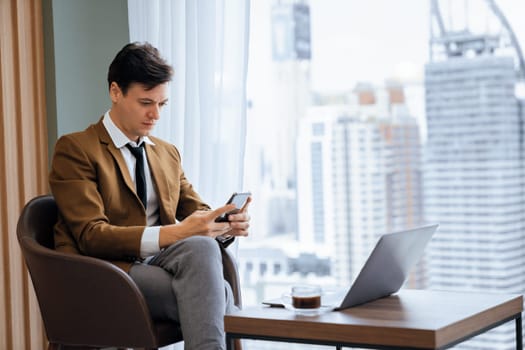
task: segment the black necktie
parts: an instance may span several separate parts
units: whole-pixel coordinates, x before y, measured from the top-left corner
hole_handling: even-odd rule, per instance
[[[136,186],[137,194],[146,209],[147,205],[147,192],[145,175],[144,166],[144,155],[143,151],[144,145],[143,141],[138,147],[134,147],[128,144],[126,146],[136,158],[135,177]]]

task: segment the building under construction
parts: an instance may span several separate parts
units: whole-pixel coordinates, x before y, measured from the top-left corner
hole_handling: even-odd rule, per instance
[[[429,248],[429,289],[437,289],[513,293],[523,294],[525,290],[525,181],[524,102],[516,96],[516,86],[524,81],[525,67],[522,52],[517,39],[504,15],[493,0],[472,2],[467,6],[486,6],[488,21],[497,22],[497,32],[475,32],[468,27],[450,28],[444,24],[449,22],[438,0],[431,0],[431,15],[430,59],[425,68],[426,111],[428,133],[424,165],[425,221],[439,223],[440,227]],[[457,347],[463,349],[515,349],[514,324],[509,324]]]

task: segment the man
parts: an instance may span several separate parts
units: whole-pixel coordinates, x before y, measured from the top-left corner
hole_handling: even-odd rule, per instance
[[[167,87],[172,75],[172,69],[160,56],[158,51],[149,44],[132,43],[125,46],[116,56],[110,66],[108,74],[109,93],[112,105],[99,122],[80,132],[62,136],[56,143],[50,176],[50,185],[59,209],[59,219],[55,229],[55,244],[57,250],[92,256],[110,261],[128,272],[144,295],[153,318],[174,320],[180,324],[184,336],[186,349],[224,349],[223,315],[233,307],[231,287],[223,279],[220,248],[214,238],[221,235],[228,237],[248,235],[249,219],[246,206],[237,214],[229,215],[229,222],[214,222],[217,217],[233,209],[231,204],[212,210],[203,202],[184,175],[178,150],[173,145],[149,135],[160,116],[160,110],[167,102]]]

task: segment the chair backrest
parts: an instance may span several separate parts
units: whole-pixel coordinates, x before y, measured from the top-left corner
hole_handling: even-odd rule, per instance
[[[45,195],[34,198],[26,205],[21,216],[19,225],[21,225],[23,229],[18,229],[17,232],[19,242],[25,238],[36,240],[35,241],[39,244],[47,248],[54,249],[54,239],[53,228],[55,223],[56,223],[58,211],[54,198],[50,195]]]

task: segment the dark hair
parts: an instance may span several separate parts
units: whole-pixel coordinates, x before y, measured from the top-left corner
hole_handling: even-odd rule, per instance
[[[125,95],[129,87],[133,83],[138,83],[142,84],[149,90],[159,85],[170,81],[173,73],[173,69],[160,55],[159,51],[149,43],[140,43],[134,42],[126,45],[119,51],[111,63],[109,67],[107,78],[109,88],[112,82],[116,82]]]

